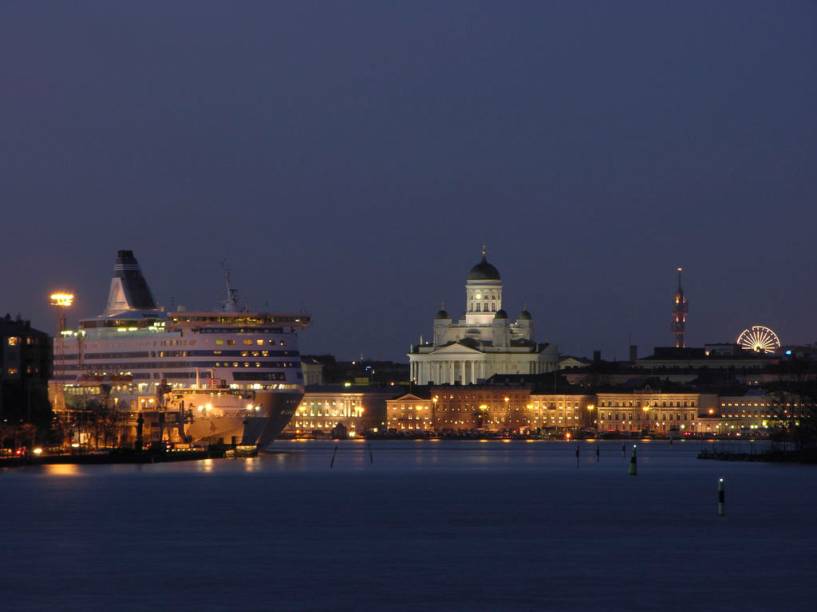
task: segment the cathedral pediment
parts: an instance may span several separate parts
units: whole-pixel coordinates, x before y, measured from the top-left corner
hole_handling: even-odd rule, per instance
[[[438,348],[429,354],[440,355],[466,355],[481,354],[482,352],[465,343],[459,341]]]

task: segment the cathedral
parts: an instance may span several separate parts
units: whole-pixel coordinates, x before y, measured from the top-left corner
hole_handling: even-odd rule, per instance
[[[534,326],[531,314],[523,309],[515,321],[511,321],[502,306],[503,285],[498,269],[488,261],[485,247],[483,247],[481,261],[471,268],[466,281],[466,310],[464,319],[454,321],[444,307],[435,315],[433,329],[433,340],[412,347],[409,354],[411,378],[415,384],[476,384],[496,374],[536,374],[558,370],[558,348],[551,344],[537,344],[534,338]]]

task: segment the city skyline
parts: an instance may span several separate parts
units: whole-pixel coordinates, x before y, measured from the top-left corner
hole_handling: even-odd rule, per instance
[[[675,267],[683,265],[690,304],[686,344],[732,341],[745,326],[765,323],[787,343],[813,343],[817,291],[810,279],[817,263],[810,229],[817,221],[813,160],[817,157],[817,39],[813,35],[817,7],[802,3],[770,8],[764,3],[629,3],[625,6],[521,3],[512,9],[479,3],[446,3],[430,10],[408,4],[389,7],[363,2],[348,7],[252,4],[241,14],[219,4],[199,4],[194,22],[182,5],[49,8],[9,3],[0,10],[0,51],[16,60],[3,66],[0,82],[16,95],[0,97],[0,159],[7,172],[0,186],[5,230],[0,270],[5,282],[2,308],[50,331],[56,326],[47,302],[49,291],[66,286],[78,294],[72,320],[102,312],[111,257],[120,248],[137,252],[160,302],[208,308],[223,298],[221,260],[228,259],[242,299],[255,308],[310,311],[314,324],[302,337],[304,351],[402,359],[443,300],[455,311],[462,302],[462,280],[485,242],[508,283],[507,303],[532,310],[539,331],[566,353],[625,357],[628,344],[669,346]]]
[[[752,0],[291,1],[157,0],[144,2],[0,1],[0,468],[4,497],[3,610],[560,610],[810,610],[817,598],[814,469],[817,464],[817,248],[817,2]]]
[[[221,296],[208,305],[200,305],[183,303],[174,297],[167,303],[159,299],[155,305],[172,313],[175,309],[192,310],[219,310],[224,307],[224,300],[227,296],[228,286],[231,296],[238,299],[237,306],[243,309],[282,313],[306,314],[311,316],[314,325],[314,315],[308,308],[296,309],[276,309],[267,303],[262,307],[244,303],[240,297],[240,292],[228,278],[233,274],[226,261],[221,261]],[[66,322],[61,319],[66,318],[68,327],[75,326],[80,319],[92,318],[103,313],[102,309],[92,314],[85,314],[83,309],[77,310],[77,296],[72,287],[64,284],[54,288],[58,291],[67,291],[71,301],[66,307],[54,309],[54,297],[64,295],[60,293],[51,293],[50,317],[60,326],[65,326]],[[730,338],[709,339],[686,346],[700,346],[713,343],[728,343],[743,344],[742,337],[754,327],[764,322],[753,321],[741,326]],[[667,309],[670,314],[667,334],[671,339],[675,334],[675,328],[673,324],[677,303],[677,293],[680,289],[680,273],[683,268],[679,267],[673,271],[679,275],[675,291]],[[327,354],[336,354],[343,358],[355,359],[364,356],[368,359],[374,359],[393,358],[389,355],[372,355],[362,351],[358,354],[344,355],[343,351],[327,350],[311,350],[307,348],[304,353]],[[604,356],[613,359],[626,359],[629,347],[633,345],[632,334],[628,338],[628,344],[621,348],[623,354],[619,355],[615,346],[611,355]],[[442,300],[439,307],[449,309],[453,313],[455,318],[466,313],[464,308],[446,306],[449,302]],[[655,346],[672,346],[672,340],[664,343],[657,343],[653,345],[644,345],[634,344],[641,349],[642,356]],[[527,302],[523,302],[516,310],[509,305],[510,315],[516,315],[520,312],[534,309],[529,306]],[[583,353],[579,351],[567,352],[560,350],[562,354],[588,355],[597,350],[601,350],[598,346]],[[806,344],[811,344],[807,341],[788,340],[784,343],[789,345]],[[481,255],[484,263],[488,245],[483,244],[481,250]],[[418,338],[430,338],[433,334],[424,332],[419,334]],[[687,301],[682,291],[681,296],[685,305]],[[405,361],[402,354],[396,360]],[[304,337],[308,336],[309,330],[304,331]],[[48,324],[42,328],[49,329]],[[552,339],[547,343],[555,343]]]

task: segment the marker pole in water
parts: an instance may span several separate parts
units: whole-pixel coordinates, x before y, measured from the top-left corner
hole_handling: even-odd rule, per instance
[[[596,449],[596,454],[597,464],[600,460],[600,447],[597,442]]]
[[[635,476],[637,475],[637,447],[634,443],[632,454],[629,462],[628,471],[628,475]]]
[[[577,445],[575,453],[576,457],[576,462],[577,468],[579,468],[580,462],[580,448],[578,444]]]
[[[335,445],[334,449],[330,463],[330,469],[332,469],[334,465],[335,459],[336,454],[338,450],[338,445]]]
[[[725,483],[723,478],[720,478],[718,484],[718,516],[725,516]]]
[[[373,452],[372,447],[370,443],[367,444],[368,448],[370,461],[370,464],[373,464]]]

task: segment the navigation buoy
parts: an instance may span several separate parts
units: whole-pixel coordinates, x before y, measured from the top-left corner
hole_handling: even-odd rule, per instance
[[[634,443],[632,454],[629,462],[628,471],[628,475],[635,476],[637,475],[637,447]]]
[[[720,478],[718,484],[718,516],[725,516],[725,483],[723,478]]]

